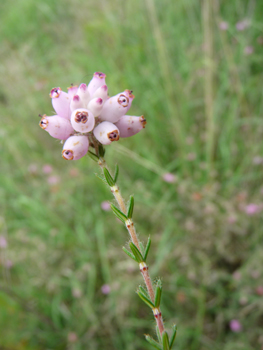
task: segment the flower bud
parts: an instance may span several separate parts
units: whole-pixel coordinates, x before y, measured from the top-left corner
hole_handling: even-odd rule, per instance
[[[74,95],[70,103],[70,108],[71,112],[79,108],[83,108],[84,107],[84,103],[81,100],[79,96],[80,95]]]
[[[53,116],[46,116],[44,115],[41,120],[39,124],[41,128],[45,130],[53,137],[62,140],[66,140],[73,132],[74,134],[74,130],[71,125],[70,121],[57,115]]]
[[[87,107],[88,110],[91,111],[94,116],[97,117],[100,113],[103,107],[103,99],[101,98],[96,98],[92,99],[89,103]]]
[[[92,79],[89,84],[88,86],[88,90],[90,94],[91,97],[93,97],[94,92],[100,87],[103,85],[105,85],[105,81],[106,75],[103,73],[99,72],[95,72]]]
[[[70,119],[70,98],[68,94],[62,91],[60,87],[56,87],[58,88],[53,88],[50,93],[50,97],[52,98],[52,104],[56,114],[63,118],[68,119]]]
[[[118,141],[119,139],[119,129],[112,123],[105,121],[104,121],[94,128],[93,133],[97,140],[102,144],[103,144],[107,145],[114,141]]]
[[[68,138],[64,144],[62,152],[62,157],[67,160],[76,160],[81,158],[87,154],[89,146],[89,141],[87,136],[83,136],[81,135],[79,136],[72,136]]]
[[[136,134],[144,128],[145,128],[146,123],[146,119],[142,116],[141,117],[124,115],[115,124],[118,128],[120,132],[120,137],[124,138],[132,136]]]
[[[104,102],[108,99],[108,89],[107,85],[103,85],[100,87],[94,92],[93,97],[93,98],[97,97],[102,98]]]
[[[125,90],[125,91],[106,100],[106,101],[103,106],[103,108],[100,115],[100,119],[114,123],[118,121],[119,119],[127,113],[131,105],[133,98],[134,100],[134,95],[132,95],[132,91],[128,90]]]
[[[79,108],[79,109],[74,110],[71,115],[71,124],[74,129],[75,130],[82,133],[86,133],[92,131],[95,125],[95,119],[93,114],[88,110],[83,108]]]
[[[78,94],[80,98],[83,103],[83,108],[85,105],[86,107],[89,102],[91,98],[86,84],[82,83],[78,88],[78,90],[77,94]]]
[[[68,89],[68,95],[70,98],[74,98],[72,97],[77,94],[78,88],[78,86],[76,85],[72,85],[66,89]]]

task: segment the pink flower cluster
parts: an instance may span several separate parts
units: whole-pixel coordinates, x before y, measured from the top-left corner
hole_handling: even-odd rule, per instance
[[[63,158],[67,160],[76,160],[86,155],[90,145],[94,145],[94,141],[100,144],[107,145],[114,141],[118,141],[120,137],[129,137],[136,134],[145,127],[146,121],[143,116],[131,116],[126,114],[131,106],[134,96],[130,90],[126,90],[112,97],[108,97],[108,88],[105,82],[106,75],[103,73],[95,72],[92,79],[88,85],[83,83],[78,86],[70,86],[67,93],[63,91],[58,87],[51,90],[50,95],[56,115],[52,116],[43,115],[40,123],[40,127],[45,130],[53,137],[65,141],[62,152]]]

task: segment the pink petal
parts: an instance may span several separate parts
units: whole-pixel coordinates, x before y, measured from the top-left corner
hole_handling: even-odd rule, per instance
[[[73,86],[73,85],[67,88],[68,90],[68,94],[71,99],[76,93],[77,95],[78,87],[77,85]]]
[[[109,144],[114,141],[118,141],[119,139],[119,129],[112,123],[105,121],[96,126],[93,132],[97,140],[102,144],[108,145]]]
[[[53,88],[50,93],[50,97],[52,98],[52,104],[55,111],[57,115],[66,119],[69,119],[70,117],[70,107],[69,109],[70,101],[70,96],[66,93],[62,91],[60,87],[56,87],[58,88]]]
[[[89,146],[89,141],[87,136],[72,136],[68,138],[64,144],[62,152],[62,157],[67,160],[76,160],[81,158],[87,154]]]
[[[78,88],[78,90],[77,94],[78,94],[80,98],[83,103],[83,107],[86,107],[90,100],[91,99],[90,94],[89,92],[86,84],[82,83]]]
[[[91,111],[94,116],[97,117],[100,113],[103,107],[103,99],[101,98],[93,98],[88,104],[87,109]]]
[[[100,119],[114,123],[118,121],[121,117],[125,115],[128,111],[134,98],[134,95],[132,95],[132,91],[128,90],[125,90],[125,91],[114,96],[106,100],[100,115]]]
[[[97,97],[102,98],[104,102],[108,99],[108,89],[107,85],[103,85],[100,87],[94,92],[93,97],[93,98]]]
[[[70,103],[70,108],[71,112],[79,108],[83,108],[84,107],[84,103],[81,100],[79,95],[74,95]]]
[[[118,128],[120,132],[120,137],[124,137],[123,138],[132,136],[136,134],[144,128],[145,128],[146,123],[146,119],[142,116],[141,117],[124,115],[115,124]]]
[[[57,115],[48,117],[44,115],[41,120],[39,124],[41,128],[45,130],[53,137],[62,140],[66,140],[73,132],[74,134],[74,130],[71,125],[70,121]]]
[[[95,119],[93,114],[88,110],[83,108],[79,108],[79,109],[74,110],[71,115],[71,124],[74,129],[75,130],[82,133],[86,133],[92,131],[95,125]]]
[[[103,73],[99,72],[95,72],[92,79],[89,84],[88,86],[88,90],[90,94],[91,97],[93,97],[94,92],[100,87],[103,85],[105,85],[105,81],[106,75]]]

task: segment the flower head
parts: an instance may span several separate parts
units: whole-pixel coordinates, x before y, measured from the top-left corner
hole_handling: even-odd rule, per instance
[[[230,321],[229,326],[231,330],[232,331],[238,333],[236,332],[241,332],[242,330],[242,326],[240,322],[238,320],[234,319]]]
[[[122,138],[133,136],[145,127],[146,121],[143,116],[130,116],[126,115],[131,106],[134,96],[131,90],[126,90],[112,97],[108,97],[108,88],[105,82],[106,74],[99,72],[95,72],[92,79],[87,86],[84,82],[78,86],[70,86],[67,93],[63,91],[60,87],[53,88],[50,93],[52,104],[56,114],[52,116],[43,115],[40,122],[40,127],[48,132],[53,137],[65,141],[62,152],[63,158],[67,160],[76,160],[86,155],[90,146],[96,150],[100,144],[107,145]]]

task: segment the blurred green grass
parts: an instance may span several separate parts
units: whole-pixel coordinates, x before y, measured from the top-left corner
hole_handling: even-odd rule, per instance
[[[127,2],[98,0],[53,1],[13,0],[0,3],[0,56],[0,105],[1,115],[0,138],[1,161],[0,180],[0,233],[9,246],[0,248],[0,348],[7,350],[22,349],[147,349],[144,333],[154,334],[152,316],[137,297],[135,291],[141,279],[134,264],[127,259],[121,248],[128,240],[127,234],[110,213],[102,211],[100,203],[105,200],[112,200],[111,195],[94,174],[99,171],[93,161],[87,158],[74,162],[65,162],[61,156],[61,145],[39,128],[37,114],[53,113],[48,94],[52,87],[60,85],[63,90],[72,83],[88,82],[95,71],[105,72],[111,96],[127,88],[133,90],[136,97],[130,112],[135,115],[144,115],[148,122],[144,131],[130,139],[125,139],[107,149],[107,159],[112,168],[117,162],[120,167],[120,186],[125,197],[134,194],[136,203],[134,216],[142,242],[151,234],[153,245],[149,256],[152,276],[162,276],[164,290],[162,308],[167,326],[178,323],[177,349],[205,350],[262,349],[263,301],[258,289],[262,284],[262,204],[263,136],[262,101],[263,27],[262,18],[263,4],[257,1],[203,1],[183,0],[158,2],[153,0]],[[238,319],[244,329],[239,333],[231,332],[229,321]],[[167,183],[161,178],[167,171],[176,175],[177,183]],[[259,212],[248,216],[248,206],[256,203]],[[111,292],[105,296],[100,288],[105,284],[111,286]],[[44,174],[43,167],[47,163],[53,167],[51,174]],[[236,28],[239,22],[245,23],[243,31]],[[227,30],[220,29],[225,21],[228,26]]]

